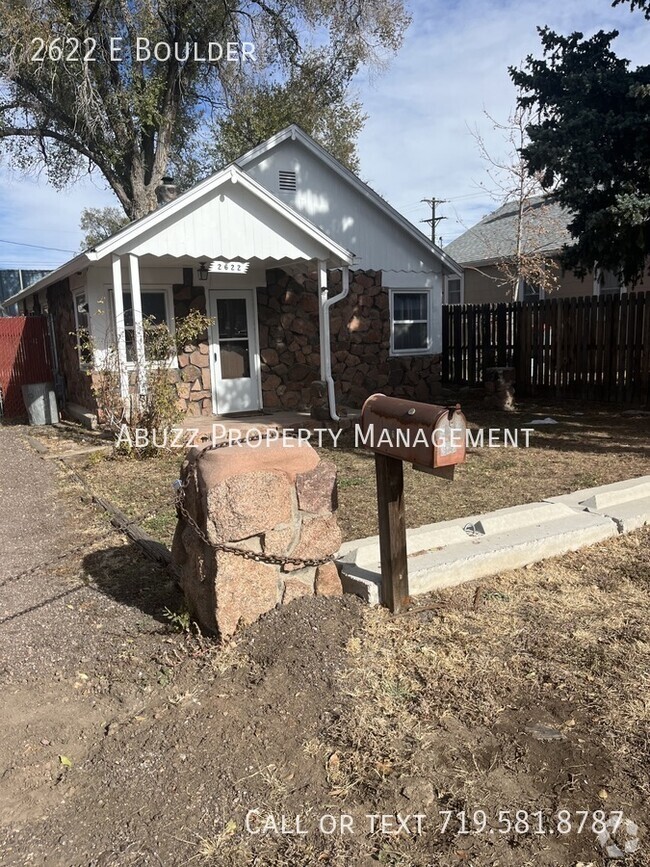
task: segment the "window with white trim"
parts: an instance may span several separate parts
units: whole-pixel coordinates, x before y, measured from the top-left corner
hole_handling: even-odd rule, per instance
[[[390,289],[391,326],[391,355],[411,355],[426,354],[431,351],[432,335],[431,294],[429,290],[407,289]]]
[[[87,297],[85,291],[74,293],[73,298],[76,343],[80,366],[87,367],[92,363],[92,348],[90,344],[90,326],[89,307]]]
[[[596,272],[595,285],[595,290],[594,294],[604,296],[610,295],[613,296],[619,296],[626,292],[626,288],[621,283],[617,274],[607,270],[598,268]]]
[[[519,280],[519,300],[526,302],[541,300],[544,298],[544,293],[542,288],[537,284],[531,282],[522,277]]]
[[[463,303],[462,296],[462,280],[460,277],[453,275],[448,275],[446,278],[446,284],[445,303],[449,305],[459,304]]]

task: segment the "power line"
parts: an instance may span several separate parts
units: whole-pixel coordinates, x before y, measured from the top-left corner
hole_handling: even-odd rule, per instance
[[[23,246],[37,249],[41,249],[59,252],[70,253],[75,253],[76,251],[69,249],[58,248],[50,247],[42,245],[38,245],[22,242],[18,242],[0,239],[0,243],[5,244],[19,246]]]
[[[421,199],[421,202],[429,204],[431,208],[431,218],[422,220],[419,222],[428,223],[431,227],[431,240],[435,245],[435,235],[437,224],[442,220],[447,218],[445,217],[436,217],[436,205],[446,203],[446,200],[439,200],[434,197],[430,198]]]

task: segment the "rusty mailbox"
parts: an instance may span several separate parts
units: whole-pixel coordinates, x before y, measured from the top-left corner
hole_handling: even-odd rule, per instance
[[[455,465],[464,462],[466,445],[466,420],[457,403],[455,407],[446,407],[389,397],[382,394],[374,394],[367,399],[362,410],[363,442],[376,453],[412,464],[414,468],[452,479]]]
[[[382,394],[374,394],[367,399],[362,409],[361,422],[363,444],[375,453],[381,566],[381,602],[395,612],[401,610],[409,600],[405,515],[403,491],[403,462],[411,463],[414,468],[451,480],[454,474],[454,466],[465,461],[466,439],[466,421],[459,405],[446,407],[390,397]]]

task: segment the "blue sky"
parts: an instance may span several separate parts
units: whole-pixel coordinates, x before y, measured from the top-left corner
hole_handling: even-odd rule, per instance
[[[626,7],[611,8],[610,0],[432,0],[417,0],[409,3],[414,18],[400,52],[384,73],[360,77],[356,86],[369,119],[359,141],[362,177],[411,221],[428,232],[420,220],[430,215],[420,199],[430,196],[450,200],[437,211],[446,217],[437,230],[446,244],[496,206],[479,184],[487,182],[486,171],[469,128],[478,126],[491,154],[498,155],[504,148],[502,133],[495,132],[483,111],[504,122],[516,101],[507,66],[520,64],[527,54],[541,55],[536,26],[545,24],[564,34],[578,29],[588,35],[600,29],[621,31],[615,45],[618,54],[629,58],[634,65],[648,62],[650,26],[641,13],[630,13]],[[62,193],[54,190],[42,179],[23,176],[0,163],[0,268],[56,267],[80,247],[79,216],[82,208],[116,203],[98,175],[82,181]],[[23,242],[61,250],[13,245],[6,241]]]

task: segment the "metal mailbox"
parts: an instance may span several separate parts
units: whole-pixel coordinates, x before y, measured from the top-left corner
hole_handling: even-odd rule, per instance
[[[364,444],[378,454],[413,464],[414,468],[452,479],[455,465],[464,462],[466,446],[466,420],[458,404],[454,407],[439,406],[390,397],[382,394],[374,394],[365,401],[362,411],[361,422]]]

